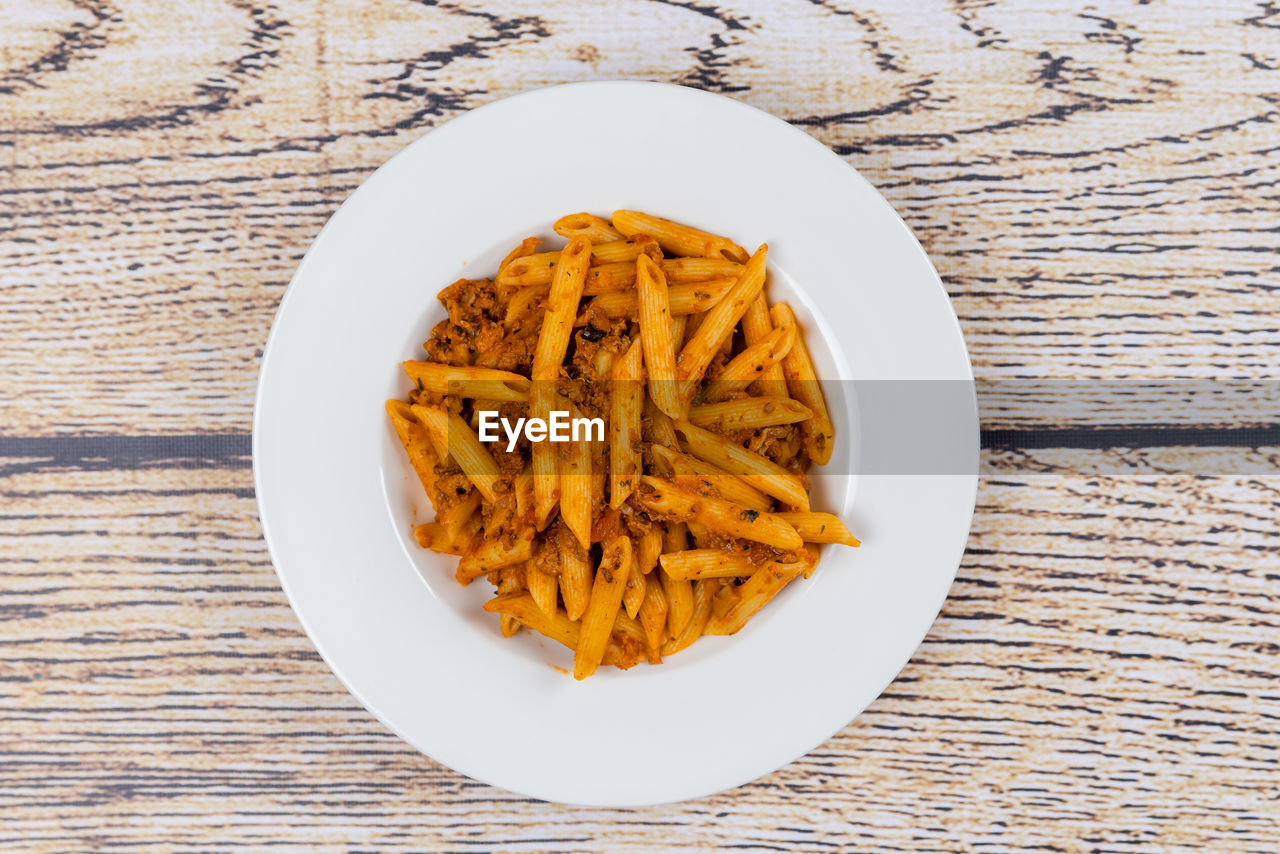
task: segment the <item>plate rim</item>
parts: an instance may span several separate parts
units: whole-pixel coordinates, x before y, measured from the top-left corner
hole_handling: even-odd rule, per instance
[[[318,638],[316,626],[298,605],[298,598],[281,567],[277,544],[273,543],[264,496],[271,489],[264,489],[261,440],[263,404],[272,354],[279,345],[280,322],[307,273],[317,247],[340,219],[339,214],[367,191],[374,178],[432,136],[443,132],[458,133],[475,115],[514,101],[530,100],[552,91],[612,88],[672,90],[728,105],[785,127],[793,137],[844,167],[852,178],[872,194],[912,244],[917,255],[923,261],[947,309],[950,326],[960,346],[963,371],[972,395],[973,460],[980,454],[979,422],[972,364],[960,322],[942,280],[922,244],[898,212],[865,176],[817,139],[778,116],[728,96],[676,84],[637,80],[608,80],[553,84],[530,89],[479,105],[425,131],[375,168],[334,210],[307,247],[279,301],[260,359],[254,399],[251,446],[255,495],[259,521],[272,566],[292,611],[317,653],[346,690],[374,718],[410,746],[432,760],[470,778],[502,790],[518,792],[551,802],[593,807],[639,807],[704,798],[748,784],[794,762],[835,736],[843,727],[826,734],[792,758],[747,779],[686,793],[633,801],[557,799],[519,789],[458,766],[466,763],[443,762],[375,708],[335,663]],[[908,655],[876,691],[871,703],[883,694],[915,656],[936,621],[953,585],[968,544],[967,533],[952,560],[947,587],[930,609],[933,616]],[[965,531],[971,531],[979,480],[976,471],[954,476],[969,480],[966,502],[969,508]],[[868,706],[853,711],[848,723],[857,719]]]

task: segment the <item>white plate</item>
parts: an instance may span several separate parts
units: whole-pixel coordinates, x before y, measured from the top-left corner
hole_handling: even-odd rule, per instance
[[[977,420],[970,389],[945,425],[929,418],[903,426],[922,447],[948,446],[952,474],[851,474],[859,457],[872,464],[864,437],[882,429],[886,412],[859,412],[846,380],[972,380],[961,333],[938,277],[907,228],[871,186],[821,144],[776,118],[723,97],[670,85],[614,82],[568,85],[530,92],[474,110],[421,138],[377,171],[336,212],[307,253],[282,301],[263,359],[254,422],[255,482],[264,532],[283,587],[317,649],[353,694],[388,727],[436,760],[479,780],[534,797],[582,805],[639,805],[693,798],[745,783],[812,750],[858,715],[893,679],[928,630],[950,586],[966,539],[976,487]],[[747,247],[770,242],[770,295],[792,300],[835,406],[839,445],[828,475],[816,478],[815,507],[840,512],[866,544],[859,550],[829,547],[814,578],[793,584],[734,637],[704,639],[659,667],[607,668],[580,684],[551,665],[572,666],[566,650],[525,633],[504,640],[493,617],[479,609],[493,589],[482,580],[464,589],[452,580],[455,560],[424,552],[410,542],[412,521],[428,518],[424,497],[386,422],[382,402],[409,390],[398,363],[417,356],[432,324],[443,316],[435,293],[462,275],[490,275],[502,256],[524,235],[551,235],[549,223],[568,211],[608,212],[623,207],[650,211],[726,234]]]

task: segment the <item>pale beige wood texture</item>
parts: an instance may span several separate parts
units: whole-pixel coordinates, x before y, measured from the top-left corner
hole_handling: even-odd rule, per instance
[[[803,759],[744,788],[697,802],[643,810],[586,810],[532,802],[465,779],[405,746],[355,703],[316,655],[281,594],[260,535],[244,449],[259,358],[276,304],[306,247],[341,200],[395,151],[462,111],[541,84],[640,77],[720,91],[797,123],[870,179],[918,235],[951,292],[979,378],[1275,378],[1280,361],[1280,12],[1273,3],[812,0],[621,0],[615,3],[195,0],[27,0],[0,5],[0,718],[0,847],[39,850],[593,850],[735,845],[744,850],[1274,852],[1280,844],[1280,692],[1277,687],[1280,478],[1252,475],[1194,478],[1177,471],[1276,470],[1277,448],[1140,448],[1118,452],[1000,450],[988,454],[968,551],[944,613],[906,671],[862,717]],[[155,450],[80,444],[79,436],[233,435]],[[1025,412],[1000,412],[988,427],[1036,427]],[[1119,477],[1069,475],[1099,460]]]
[[[983,481],[969,550],[944,612],[909,667],[871,708],[833,739],[797,762],[737,791],[685,804],[638,810],[579,809],[529,801],[468,780],[414,752],[363,711],[320,661],[287,606],[260,541],[247,469],[66,471],[25,460],[0,489],[0,563],[4,563],[0,844],[27,843],[49,851],[101,847],[207,848],[223,845],[459,850],[651,850],[682,844],[937,851],[1020,850],[1049,845],[1065,850],[1271,852],[1280,829],[1276,808],[1279,695],[1275,689],[1276,565],[1280,478],[991,476]]]
[[[304,249],[337,204],[374,168],[407,143],[463,110],[530,87],[564,81],[634,77],[681,82],[720,91],[789,119],[835,149],[884,193],[917,233],[949,286],[980,376],[1270,376],[1277,366],[1276,263],[1280,137],[1275,106],[1280,84],[1280,31],[1274,9],[1250,3],[1093,4],[897,2],[866,4],[765,0],[719,5],[628,0],[603,7],[593,3],[238,2],[82,4],[34,0],[6,7],[0,35],[0,298],[7,333],[24,344],[0,351],[0,368],[15,386],[4,427],[20,434],[247,430],[257,358],[276,303]]]

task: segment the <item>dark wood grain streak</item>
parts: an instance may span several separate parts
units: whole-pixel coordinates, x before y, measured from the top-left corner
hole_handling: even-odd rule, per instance
[[[1045,4],[1031,0],[848,3],[843,0],[620,0],[612,4],[266,0],[34,0],[0,9],[0,650],[0,847],[36,850],[647,850],[720,846],[742,850],[1269,852],[1280,839],[1277,661],[1278,483],[1274,475],[1192,476],[1186,472],[1276,471],[1275,424],[1243,406],[1236,418],[1158,420],[1201,432],[1074,436],[1081,425],[1026,406],[990,415],[974,531],[951,598],[918,655],[884,696],[832,740],[778,773],[715,798],[648,810],[588,810],[538,803],[472,782],[415,753],[359,708],[317,657],[282,598],[256,523],[247,439],[260,351],[282,291],[314,235],[344,198],[397,149],[465,110],[539,85],[590,79],[649,78],[718,91],[791,120],[868,177],[918,235],[950,291],[979,378],[1276,378],[1280,364],[1280,9],[1274,2]]]
[[[1280,39],[1269,7],[1246,3],[1170,8],[1109,2],[1078,12],[1019,2],[856,8],[838,2],[620,3],[611,16],[644,25],[645,38],[618,39],[590,3],[497,12],[473,3],[211,3],[174,15],[164,3],[56,8],[46,18],[20,17],[0,57],[16,75],[36,64],[39,84],[0,93],[0,193],[9,215],[0,219],[0,295],[5,331],[28,344],[0,352],[0,368],[18,384],[4,420],[12,432],[223,432],[246,429],[258,351],[283,287],[317,229],[359,181],[404,144],[465,109],[544,82],[636,76],[708,87],[784,116],[840,152],[884,193],[920,237],[953,296],[979,377],[1268,377],[1276,373],[1280,323],[1276,307],[1280,146],[1275,93],[1280,90]],[[64,49],[66,32],[77,52],[65,68],[41,58]],[[152,397],[183,396],[186,406],[155,408]],[[98,403],[92,416],[79,410],[74,388]],[[154,44],[181,57],[163,67]],[[106,73],[127,62],[128,76]]]
[[[906,671],[868,711],[824,746],[777,773],[730,793],[681,805],[639,810],[581,810],[529,801],[474,783],[414,752],[362,711],[317,657],[282,597],[257,529],[249,473],[242,469],[159,469],[26,473],[0,482],[0,627],[6,652],[0,670],[0,840],[51,849],[270,846],[523,850],[662,849],[670,843],[891,850],[1192,850],[1269,852],[1276,837],[1280,699],[1274,682],[1280,609],[1275,598],[1279,490],[1274,478],[992,476],[983,480],[969,551],[943,613]]]

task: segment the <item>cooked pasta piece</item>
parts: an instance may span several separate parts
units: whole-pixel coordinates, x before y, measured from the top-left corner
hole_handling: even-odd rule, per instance
[[[556,266],[548,299],[549,305],[536,346],[531,371],[533,381],[554,380],[563,362],[582,293],[583,284],[590,258],[590,242],[577,237],[564,249]]]
[[[574,678],[580,680],[590,676],[600,665],[617,617],[624,589],[630,575],[631,553],[631,541],[622,535],[605,544],[600,564],[596,571],[587,611],[582,620],[582,628],[574,659]]]
[[[670,656],[686,648],[704,634],[704,630],[711,615],[711,609],[714,591],[711,580],[700,579],[691,585],[688,581],[679,582],[689,590],[689,613],[679,632],[674,633],[671,639],[661,647],[661,655]]]
[[[517,535],[484,540],[465,553],[460,559],[456,575],[458,581],[465,584],[491,571],[527,561],[532,556],[533,530],[529,529]]]
[[[768,341],[776,333],[778,343],[769,345],[781,351],[775,355],[773,349],[769,349],[769,357],[761,362],[762,367],[756,380],[756,392],[765,396],[786,396],[788,392],[781,362],[794,343],[796,331],[792,326],[775,328],[771,319],[765,294],[760,292],[742,317],[743,338],[748,346],[744,354]],[[735,377],[722,377],[728,382]],[[742,366],[734,366],[736,374]]]
[[[655,240],[647,235],[636,235],[624,240],[615,240],[611,242],[593,243],[591,262],[593,266],[622,262],[633,262],[640,253],[649,254],[656,262],[662,260],[662,253]]]
[[[753,383],[757,383],[761,394],[768,397],[781,397],[787,394],[785,379],[782,373],[781,362],[791,347],[794,329],[789,327],[771,330],[763,337],[746,347],[720,370],[713,380],[707,383],[702,394],[706,401],[718,401],[738,393],[745,392]],[[746,328],[746,314],[742,324]]]
[[[647,234],[655,238],[664,251],[678,255],[723,258],[739,262],[746,261],[747,255],[744,249],[726,238],[662,218],[632,210],[618,210],[613,213],[612,224],[619,231],[628,236],[639,233]]]
[[[612,508],[619,509],[634,489],[641,469],[641,423],[644,397],[641,341],[637,338],[631,342],[625,355],[612,366],[612,380],[610,392],[609,450],[610,466],[610,480],[609,503]]]
[[[646,475],[642,477],[638,498],[641,505],[651,513],[675,519],[688,519],[722,535],[763,543],[781,549],[799,549],[803,544],[802,538],[790,525],[770,513],[747,508],[719,498],[702,495],[658,478]]]
[[[668,281],[671,285],[706,281],[723,278],[738,279],[744,267],[741,263],[715,258],[684,258],[663,258],[660,265]]]
[[[606,243],[612,241],[619,241],[623,240],[623,235],[602,218],[584,212],[563,216],[553,224],[553,230],[558,234],[567,238],[584,238],[594,243]]]
[[[509,615],[531,629],[562,644],[572,650],[577,650],[583,624],[571,619],[561,610],[550,616],[543,613],[528,593],[506,593],[491,600],[483,606],[486,611]],[[640,657],[630,652],[613,637],[608,637],[601,663],[625,669],[639,662]]]
[[[590,242],[579,238],[572,241],[562,252],[556,268],[531,367],[532,386],[530,401],[530,417],[548,420],[556,400],[554,384],[560,372],[572,330],[572,324],[582,292],[582,284],[589,261]],[[554,448],[546,441],[532,444],[536,523],[540,530],[547,525],[559,502],[562,487]]]
[[[666,637],[666,625],[668,609],[668,603],[662,584],[657,575],[651,573],[645,577],[645,594],[638,613],[638,618],[644,630],[649,663],[660,663],[662,644]]]
[[[772,500],[740,478],[704,461],[668,448],[655,445],[652,450],[655,460],[660,460],[667,471],[674,473],[673,481],[680,485],[700,492],[700,486],[705,486],[713,490],[723,498],[751,509],[766,511],[772,509]]]
[[[414,532],[415,540],[420,547],[442,553],[460,556],[465,553],[465,549],[456,543],[440,523],[434,521],[414,526]]]
[[[542,610],[549,616],[555,613],[557,606],[558,569],[559,557],[556,549],[548,541],[544,540],[537,545],[533,558],[524,565],[526,577],[526,586],[530,594]]]
[[[834,445],[834,431],[828,408],[811,359],[802,337],[796,333],[793,345],[782,361],[783,370],[791,396],[804,404],[813,412],[813,416],[802,425],[806,448],[813,461],[824,466],[830,459]],[[798,329],[794,314],[786,303],[777,303],[771,309],[771,317],[776,325],[787,325]]]
[[[561,257],[561,250],[538,253],[528,253],[509,258],[503,265],[494,280],[496,284],[504,287],[525,288],[549,285],[553,277],[553,272]],[[610,238],[608,242],[592,242],[590,263],[595,266],[623,262],[633,262],[638,254],[647,253],[656,260],[661,260],[661,251],[654,239],[645,235],[638,235],[630,239]],[[719,267],[704,267],[682,271],[682,275],[703,278],[711,278],[708,272],[725,268]]]
[[[399,439],[404,448],[412,466],[428,496],[433,495],[437,478],[436,473],[437,455],[432,438],[426,426],[421,423],[413,413],[410,404],[396,400],[387,400],[386,410]]]
[[[517,594],[521,592],[522,588],[520,579],[515,571],[509,569],[500,571],[500,579],[496,587],[496,592],[500,597],[505,594]],[[500,630],[504,637],[510,638],[520,629],[521,624],[511,613],[501,613],[500,618]]]
[[[809,497],[803,481],[796,475],[763,456],[743,448],[728,439],[684,421],[677,421],[675,427],[684,437],[691,454],[737,476],[758,490],[774,497],[794,509],[809,510]]]
[[[720,301],[736,281],[730,278],[721,278],[668,287],[668,302],[670,314],[674,317],[705,311]],[[595,297],[588,305],[598,309],[611,317],[633,317],[639,312],[639,291],[627,290],[605,293]],[[585,314],[579,316],[578,325],[586,324]]]
[[[502,271],[506,270],[511,263],[518,258],[527,257],[536,253],[537,248],[542,242],[539,238],[533,237],[524,238],[521,243],[510,252],[499,265],[498,269],[499,271],[498,276],[502,276]]]
[[[484,575],[497,591],[485,610],[499,615],[498,629],[509,638],[523,626],[573,649],[575,679],[587,678],[602,664],[625,669],[645,659],[655,665],[707,635],[733,633],[792,580],[815,572],[821,543],[856,546],[860,543],[835,515],[811,510],[805,471],[829,458],[835,436],[811,358],[789,306],[767,301],[766,245],[752,255],[725,237],[636,211],[619,210],[610,222],[591,213],[568,214],[553,224],[568,245],[541,252],[538,238],[526,238],[505,257],[492,279],[459,279],[438,294],[448,314],[424,345],[427,357],[402,363],[411,386],[405,399],[386,401],[387,415],[436,515],[410,529],[419,547],[458,557],[455,578],[465,585]],[[549,439],[565,421],[575,424],[571,435]],[[598,416],[585,436],[576,433],[587,415]]]
[[[797,560],[807,564],[807,558],[801,550],[787,558],[759,563],[743,552],[728,552],[718,548],[701,548],[666,554],[661,557],[662,568],[673,578],[689,579],[710,578],[733,578],[750,576],[763,567],[776,564],[789,571]]]
[[[650,574],[658,564],[659,557],[663,551],[664,532],[661,525],[652,525],[640,537],[636,543],[634,559],[635,564],[642,574]]]
[[[667,286],[661,270],[646,256],[640,256],[636,263],[639,300],[639,325],[650,397],[661,411],[672,418],[683,417],[683,404],[678,386]]]
[[[854,537],[845,524],[834,514],[819,512],[779,512],[777,516],[793,526],[806,543],[833,543],[856,547],[860,546],[860,541]]]
[[[667,617],[667,634],[668,638],[679,636],[685,629],[694,612],[694,596],[691,582],[685,579],[673,579],[660,567],[655,571],[669,606]]]
[[[403,362],[403,367],[410,380],[414,381],[419,389],[429,391],[437,394],[488,400],[524,402],[528,400],[530,384],[529,378],[506,371],[480,367],[443,365],[438,363],[411,360]]]
[[[728,607],[723,613],[712,617],[705,626],[704,633],[711,635],[723,635],[736,633],[756,613],[790,582],[806,568],[807,559],[790,564],[770,563],[759,569],[734,591]]]
[[[438,444],[448,449],[448,453],[457,463],[460,468],[487,500],[494,502],[498,500],[496,489],[499,478],[499,467],[480,442],[476,434],[467,423],[458,416],[437,408],[421,405],[413,405],[410,410],[435,436]]]
[[[591,545],[590,531],[592,520],[592,456],[591,443],[585,440],[572,442],[568,453],[560,459],[561,516],[565,524],[585,549]]]
[[[679,378],[689,382],[695,382],[701,379],[711,361],[729,336],[747,308],[765,286],[767,245],[762,245],[751,257],[732,288],[717,304],[708,311],[694,334],[683,348],[677,361]]]
[[[623,607],[626,614],[633,619],[637,618],[639,610],[644,600],[646,588],[646,577],[644,573],[639,567],[634,552],[629,574],[623,594]]]
[[[571,533],[559,538],[560,554],[560,571],[559,580],[561,596],[568,616],[574,620],[578,620],[586,610],[589,601],[593,577],[593,571],[587,550],[579,544]]]
[[[745,397],[731,400],[694,406],[689,409],[688,417],[691,422],[699,426],[719,432],[734,432],[800,422],[812,417],[812,411],[802,404],[787,397]]]

